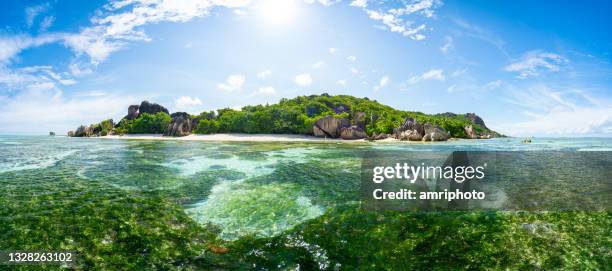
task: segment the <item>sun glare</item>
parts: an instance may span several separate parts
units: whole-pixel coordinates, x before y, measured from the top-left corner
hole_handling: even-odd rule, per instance
[[[256,8],[258,17],[265,22],[270,24],[281,25],[289,23],[294,19],[296,11],[296,0],[263,0],[259,2]]]

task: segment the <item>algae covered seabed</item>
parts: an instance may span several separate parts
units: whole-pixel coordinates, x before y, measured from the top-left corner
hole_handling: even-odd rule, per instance
[[[612,141],[608,139],[541,139],[527,145],[511,138],[477,141],[464,140],[433,144],[262,143],[117,140],[53,137],[1,136],[0,141],[0,250],[76,250],[79,269],[126,270],[233,270],[237,269],[274,270],[387,270],[528,269],[604,270],[612,267],[612,218],[608,212],[516,212],[500,211],[478,212],[432,212],[364,211],[359,204],[361,154],[370,149],[424,151],[480,150],[610,150]],[[59,266],[36,266],[41,269],[59,269]]]

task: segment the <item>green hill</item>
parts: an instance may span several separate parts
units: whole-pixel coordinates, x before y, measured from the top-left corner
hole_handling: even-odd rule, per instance
[[[439,127],[451,137],[460,138],[484,138],[497,137],[501,135],[487,128],[481,118],[472,113],[464,114],[447,113],[432,115],[416,112],[399,110],[367,98],[359,98],[347,95],[332,96],[327,94],[320,95],[300,96],[292,99],[281,99],[279,103],[275,104],[245,106],[240,110],[225,108],[209,112],[203,112],[196,116],[180,112],[169,115],[167,110],[162,106],[144,101],[140,106],[136,105],[130,106],[128,113],[115,127],[111,133],[119,134],[162,133],[181,136],[191,133],[202,134],[223,133],[274,134],[295,134],[318,135],[313,129],[318,120],[328,117],[332,121],[336,120],[340,125],[339,129],[354,125],[354,129],[362,130],[369,137],[383,134],[394,135],[394,130],[405,125],[406,118],[413,118],[417,123]],[[468,127],[475,133],[469,135]],[[91,126],[93,130],[96,125]]]

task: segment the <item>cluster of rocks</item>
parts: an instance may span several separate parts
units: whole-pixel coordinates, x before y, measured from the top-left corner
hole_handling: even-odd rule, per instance
[[[345,118],[336,118],[332,116],[328,116],[318,119],[313,126],[313,134],[318,137],[335,138],[341,138],[346,140],[361,139],[368,137],[365,131],[366,117],[365,113],[361,112],[356,112],[351,119]]]
[[[400,140],[419,141],[447,141],[450,137],[450,133],[446,131],[438,126],[430,123],[425,123],[423,124],[417,121],[416,119],[408,117],[404,121],[400,127],[394,129],[393,134],[395,138]]]
[[[383,133],[378,134],[376,133],[368,137],[365,131],[365,126],[368,119],[364,112],[356,112],[347,118],[338,118],[331,116],[326,116],[317,120],[313,126],[313,132],[315,136],[329,138],[340,138],[348,140],[368,138],[370,140],[382,140],[391,137],[399,140],[418,141],[447,141],[450,137],[450,133],[439,126],[431,123],[421,123],[415,119],[410,117],[406,118],[400,126],[394,129],[391,135]],[[480,117],[473,113],[468,113],[464,115],[472,124],[464,127],[466,137],[472,139],[484,139],[498,136],[495,132],[489,131],[484,122]],[[333,108],[336,113],[350,112],[348,106],[343,105]],[[474,126],[476,124],[485,129],[485,132],[478,133]],[[458,115],[451,113],[444,113],[439,115],[450,117],[455,117]],[[378,117],[373,115],[368,118],[373,120]]]
[[[152,114],[156,114],[161,112],[169,114],[168,109],[163,106],[156,103],[152,103],[147,101],[143,101],[138,105],[129,105],[127,114],[119,123],[115,124],[112,119],[107,120],[100,123],[87,126],[83,125],[79,126],[76,130],[67,132],[67,135],[73,137],[86,137],[111,135],[115,132],[114,128],[118,127],[123,120],[134,120],[144,113]],[[170,115],[172,119],[171,122],[165,130],[164,135],[173,136],[185,136],[190,134],[193,127],[195,127],[194,122],[189,114],[184,112],[177,112]]]
[[[97,124],[93,124],[88,126],[81,125],[74,131],[69,131],[67,135],[71,137],[85,137],[100,136],[111,135],[113,134],[115,125],[112,119],[108,119]]]

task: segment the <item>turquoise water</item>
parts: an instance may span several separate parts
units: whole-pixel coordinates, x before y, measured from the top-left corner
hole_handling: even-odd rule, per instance
[[[461,245],[445,239],[435,226],[456,223],[460,229],[483,219],[479,226],[491,236],[516,238],[515,249],[523,249],[521,267],[563,266],[574,267],[589,264],[595,269],[610,262],[610,217],[608,213],[578,214],[568,218],[549,214],[496,215],[486,214],[457,214],[440,216],[435,214],[409,216],[400,213],[374,214],[358,210],[360,156],[369,150],[422,151],[484,150],[519,151],[551,150],[572,151],[612,151],[612,138],[535,138],[531,144],[523,144],[517,137],[486,140],[462,140],[431,144],[395,143],[240,143],[121,140],[35,136],[0,136],[0,249],[76,249],[82,253],[82,267],[164,269],[183,269],[209,267],[221,269],[295,269],[351,269],[357,263],[393,269],[394,261],[403,261],[397,256],[408,251],[424,258],[412,259],[414,264],[422,260],[435,264],[430,257],[448,257],[446,264],[456,264],[462,268],[481,257],[506,258],[490,248],[479,247],[483,254],[456,259],[447,252],[421,248],[415,240],[434,242],[441,246]],[[588,221],[585,229],[600,240],[587,248],[576,248],[578,243],[589,241],[576,230],[558,226],[582,219]],[[523,224],[539,224],[557,227],[555,234],[538,236],[540,244],[531,244],[529,231],[520,231]],[[423,228],[418,232],[406,232],[395,236],[399,220]],[[380,253],[360,262],[352,256],[371,253],[370,248],[380,247]],[[518,267],[499,260],[488,267]],[[537,256],[539,249],[560,255]],[[472,237],[482,243],[474,246],[488,245],[481,235]],[[390,244],[401,245],[386,252]],[[590,261],[583,254],[597,256]],[[427,258],[425,252],[433,253]]]

